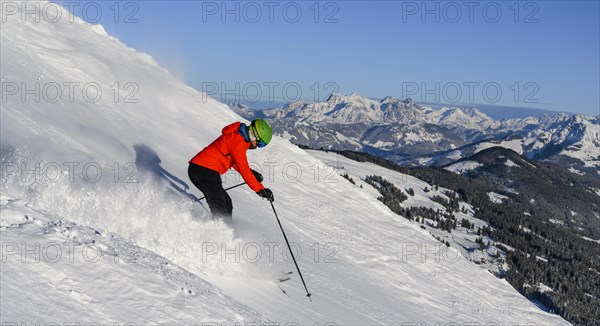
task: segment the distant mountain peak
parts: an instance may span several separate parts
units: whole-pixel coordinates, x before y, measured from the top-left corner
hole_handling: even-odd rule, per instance
[[[233,108],[233,107],[238,108],[250,109],[251,108],[247,105],[243,104],[239,102],[235,102],[237,103],[229,103],[228,105]]]
[[[326,102],[331,103],[338,103],[343,101],[345,96],[344,95],[340,93],[334,92],[333,94],[332,92],[326,100]],[[355,94],[354,92],[353,94]]]
[[[395,99],[391,96],[386,96],[385,98],[380,101],[380,103],[387,103],[395,101],[393,100]]]
[[[461,107],[460,109],[466,114],[473,117],[479,115],[484,115],[484,113],[483,113],[477,109],[473,107]]]

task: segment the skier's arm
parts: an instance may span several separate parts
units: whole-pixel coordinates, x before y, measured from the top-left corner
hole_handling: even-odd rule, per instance
[[[265,187],[257,180],[249,166],[246,155],[245,149],[238,151],[232,151],[231,153],[233,164],[234,169],[239,172],[242,176],[244,180],[252,190],[258,193],[261,190]]]

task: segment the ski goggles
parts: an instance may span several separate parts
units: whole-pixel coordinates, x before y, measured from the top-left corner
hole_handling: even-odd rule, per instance
[[[263,141],[259,136],[258,138],[258,133],[254,125],[253,124],[250,126],[250,130],[249,135],[250,139],[256,141],[257,145],[257,147],[261,148],[266,146],[267,144],[267,143]]]

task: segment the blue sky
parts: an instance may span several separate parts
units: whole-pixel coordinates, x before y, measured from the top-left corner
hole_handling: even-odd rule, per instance
[[[388,95],[398,98],[412,97],[416,101],[464,104],[474,103],[550,109],[598,115],[600,111],[600,7],[598,1],[479,2],[357,1],[320,2],[184,1],[94,2],[80,1],[73,12],[86,20],[103,24],[107,32],[135,49],[149,53],[162,65],[194,87],[226,100],[255,100],[259,91],[262,100],[324,99],[333,89],[346,94],[354,92],[367,97],[382,98]],[[96,4],[101,4],[102,15],[96,15]]]

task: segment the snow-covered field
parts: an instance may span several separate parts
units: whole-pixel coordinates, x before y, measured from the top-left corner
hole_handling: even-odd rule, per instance
[[[481,166],[482,166],[482,164],[474,161],[463,161],[455,163],[454,163],[444,168],[447,170],[457,174],[461,174],[477,168]]]
[[[320,159],[331,167],[332,171],[337,171],[337,175],[347,173],[361,190],[367,192],[377,199],[381,194],[363,179],[368,175],[377,175],[394,184],[397,188],[401,189],[408,199],[401,203],[401,207],[417,207],[430,208],[436,211],[444,212],[447,208],[432,199],[435,195],[445,199],[449,199],[446,194],[450,190],[443,188],[436,188],[430,184],[411,176],[383,168],[374,164],[354,161],[337,154],[311,150],[310,154]],[[474,211],[472,206],[460,200],[459,205],[461,211],[453,212],[458,224],[455,230],[450,233],[433,226],[438,222],[426,219],[420,227],[424,227],[427,233],[436,238],[451,244],[452,252],[458,250],[463,259],[475,262],[485,269],[495,273],[501,273],[507,270],[507,265],[495,258],[498,248],[493,245],[493,240],[485,236],[475,234],[478,228],[489,227],[487,223],[473,216]],[[479,245],[475,238],[482,238],[486,244],[489,239],[492,244],[483,251],[479,250]],[[474,225],[473,231],[460,226],[460,220],[465,219]],[[407,193],[408,188],[414,190],[414,196]],[[401,220],[406,221],[403,217],[397,216]],[[502,204],[502,200],[493,202]],[[505,198],[509,197],[496,194]],[[348,182],[342,178],[342,182]],[[464,207],[465,213],[461,212]]]
[[[250,161],[267,176],[265,184],[275,192],[274,204],[298,256],[301,270],[314,299],[309,301],[288,254],[270,205],[245,187],[230,191],[234,204],[234,227],[209,219],[200,205],[190,202],[188,195],[200,195],[186,178],[187,160],[216,137],[225,124],[241,120],[225,105],[203,95],[173,77],[150,57],[131,49],[82,20],[21,23],[17,17],[2,24],[1,43],[2,83],[49,91],[38,101],[17,89],[5,94],[1,112],[2,177],[0,205],[2,253],[0,306],[2,324],[58,323],[138,324],[179,323],[284,323],[349,325],[447,323],[566,325],[567,321],[539,309],[507,284],[443,246],[415,223],[396,216],[370,193],[338,177],[321,159],[276,136],[267,148],[249,153]],[[396,182],[413,184],[416,195],[408,201],[412,205],[433,205],[418,187],[418,180],[391,174],[374,167],[374,171]],[[285,271],[295,271],[290,280],[280,285],[287,295],[272,281]],[[226,185],[237,184],[235,174],[226,177]],[[59,98],[51,93],[58,86],[65,93]],[[65,85],[76,87],[71,99]]]
[[[488,192],[487,194],[490,200],[491,201],[497,204],[502,204],[503,201],[509,199],[509,197],[496,193],[492,192]]]
[[[524,154],[523,153],[522,141],[517,139],[518,140],[504,141],[498,143],[490,142],[483,142],[477,145],[475,151],[474,149],[474,153],[477,153],[489,148],[498,146],[510,149],[520,154]]]

